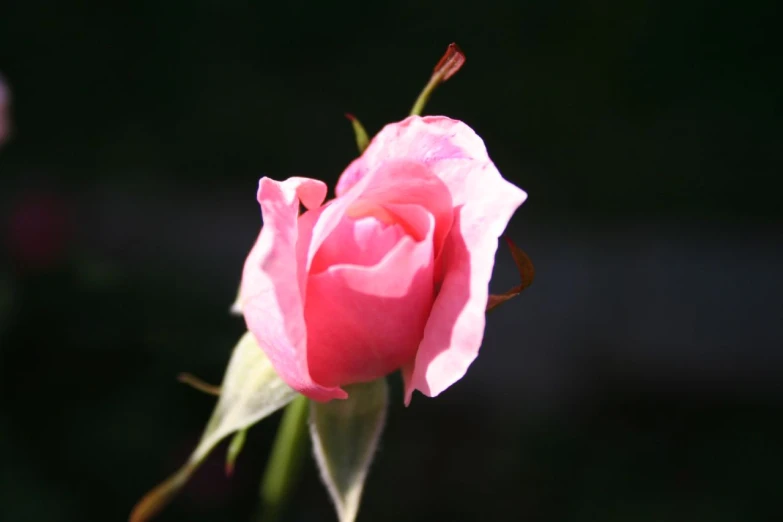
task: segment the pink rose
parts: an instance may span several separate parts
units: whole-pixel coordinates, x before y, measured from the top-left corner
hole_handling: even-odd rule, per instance
[[[527,194],[504,179],[489,158],[482,140],[464,123],[444,117],[411,117],[382,129],[363,154],[348,167],[337,183],[336,198],[324,204],[327,188],[321,181],[295,177],[282,182],[261,178],[258,193],[264,226],[245,263],[239,301],[249,328],[283,380],[302,394],[319,401],[348,397],[341,385],[374,380],[399,369],[404,377],[406,405],[415,389],[434,397],[460,379],[477,355],[483,338],[489,284],[499,237]],[[300,215],[300,202],[307,210]]]

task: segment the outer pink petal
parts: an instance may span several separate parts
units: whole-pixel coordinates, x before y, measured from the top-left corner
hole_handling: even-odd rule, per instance
[[[315,209],[324,201],[327,189],[323,182],[304,178],[291,178],[281,183],[263,177],[259,184],[258,196],[264,223],[260,236],[245,265],[242,286],[243,311],[248,328],[256,338],[277,372],[288,385],[314,400],[324,401],[336,398],[346,398],[347,394],[339,387],[319,385],[310,376],[307,358],[307,329],[305,325],[302,291],[304,256],[297,256],[299,236],[299,203],[310,209]],[[302,262],[291,262],[298,258]]]
[[[417,389],[430,396],[435,396],[461,378],[478,353],[483,337],[488,290],[498,238],[515,210],[527,197],[523,191],[503,179],[489,158],[483,142],[470,127],[461,122],[440,116],[424,117],[412,116],[398,123],[387,125],[374,138],[363,154],[348,167],[338,182],[337,195],[349,190],[354,184],[359,183],[385,162],[401,160],[420,162],[425,165],[448,186],[455,210],[455,220],[438,264],[445,268],[441,287],[434,304],[414,366],[403,367],[407,404],[410,400],[413,390]]]
[[[433,169],[436,175],[443,179],[434,164],[443,159],[460,158],[489,159],[483,142],[470,127],[459,121],[442,116],[411,116],[399,122],[386,125],[372,140],[362,155],[351,163],[338,180],[336,191],[338,197],[344,193],[365,176],[386,162],[400,160],[422,163]]]
[[[336,189],[338,196],[386,163],[403,160],[421,163],[445,183],[449,190],[454,209],[469,204],[484,191],[503,190],[507,188],[513,193],[507,196],[524,202],[526,194],[508,182],[501,188],[495,184],[498,180],[503,181],[489,157],[482,139],[467,125],[460,121],[442,116],[411,116],[400,122],[387,125],[376,135],[362,155],[351,163],[338,181]],[[465,181],[474,176],[482,178],[488,185]],[[436,259],[438,268],[443,265],[440,259]],[[438,273],[436,279],[442,279],[442,274]]]
[[[405,234],[380,262],[372,266],[338,264],[329,266],[325,271],[309,276],[305,314],[308,326],[309,366],[312,377],[321,384],[335,386],[377,379],[414,360],[432,306],[433,290],[433,242],[434,218],[419,205],[399,205],[395,210],[411,221],[428,221],[426,236],[420,242]]]
[[[410,117],[402,122],[385,127],[376,137],[360,159],[349,167],[349,176],[341,181],[343,190],[356,180],[361,180],[381,162],[403,158],[422,162],[446,184],[450,191],[455,209],[455,218],[439,264],[445,268],[441,286],[430,315],[413,369],[408,368],[404,372],[407,404],[415,388],[430,396],[436,396],[462,377],[478,353],[483,337],[488,286],[492,271],[498,238],[505,228],[513,213],[526,198],[525,192],[503,179],[488,156],[482,140],[464,123],[443,117]]]
[[[447,240],[442,263],[446,271],[441,287],[432,309],[416,359],[412,377],[406,384],[406,404],[410,401],[414,389],[418,389],[428,396],[436,396],[461,378],[477,355],[482,342],[485,323],[485,310],[488,297],[488,286],[493,267],[498,238],[514,211],[525,199],[525,193],[502,180],[498,174],[493,183],[489,183],[483,194],[477,193],[476,201],[458,208],[453,229]]]

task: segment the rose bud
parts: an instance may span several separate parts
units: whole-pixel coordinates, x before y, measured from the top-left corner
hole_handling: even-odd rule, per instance
[[[434,397],[461,378],[477,355],[483,338],[488,291],[498,240],[515,210],[526,200],[526,193],[503,178],[491,160],[481,139],[468,125],[447,117],[412,117],[385,127],[373,139],[363,154],[349,165],[337,183],[336,198],[323,204],[328,189],[321,181],[295,177],[282,182],[261,178],[258,195],[264,226],[244,265],[239,302],[248,327],[282,379],[292,388],[317,401],[348,397],[342,386],[371,381],[401,369],[407,405],[415,389]],[[300,215],[300,203],[307,210]]]

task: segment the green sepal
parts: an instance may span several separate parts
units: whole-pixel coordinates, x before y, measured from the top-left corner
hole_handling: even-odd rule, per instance
[[[361,123],[353,114],[347,113],[346,116],[351,122],[355,136],[357,147],[360,153],[363,153],[369,144],[370,140],[366,131]]]
[[[364,483],[384,425],[388,400],[388,390],[385,379],[343,387],[350,397],[344,400],[335,400],[325,403],[311,402],[310,429],[314,453],[323,480],[335,505],[339,522],[353,522],[357,515]]]
[[[291,402],[298,394],[284,383],[274,370],[270,362],[250,332],[243,336],[234,349],[223,380],[219,399],[200,441],[198,445],[184,466],[162,483],[148,493],[136,504],[129,518],[129,522],[143,522],[150,519],[163,509],[218,443],[227,436],[240,430],[244,430]]]

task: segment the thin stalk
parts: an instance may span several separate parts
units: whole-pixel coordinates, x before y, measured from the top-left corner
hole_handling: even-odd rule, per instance
[[[442,75],[434,74],[424,88],[418,97],[413,107],[410,112],[410,115],[421,115],[431,95],[439,84],[442,83]]]
[[[278,522],[287,504],[299,473],[306,452],[308,431],[307,427],[308,407],[308,398],[300,396],[290,403],[285,410],[274,442],[270,458],[262,480],[260,491],[260,510],[256,519],[260,522]]]

